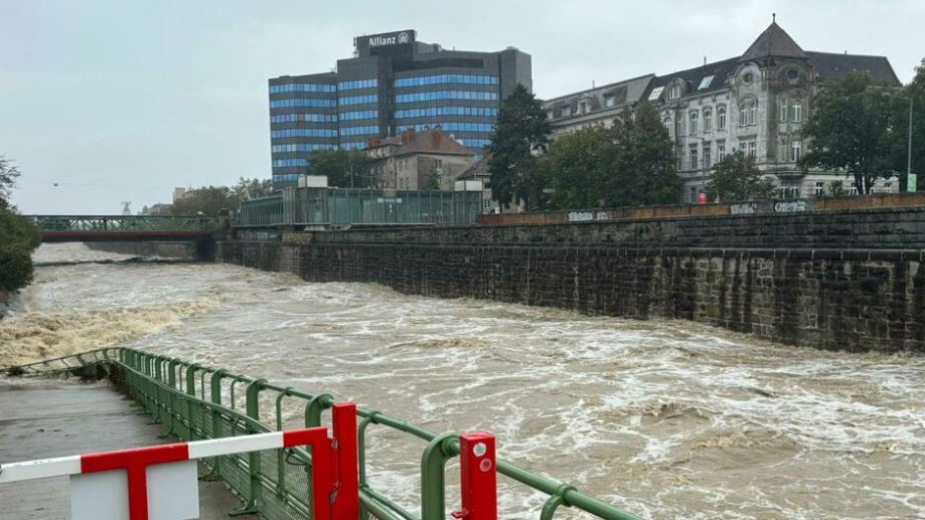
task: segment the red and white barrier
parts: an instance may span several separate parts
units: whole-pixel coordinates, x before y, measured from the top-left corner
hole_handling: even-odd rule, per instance
[[[336,489],[336,499],[333,504],[326,498],[315,500],[315,519],[348,518],[339,514],[358,511],[357,459],[355,404],[339,403],[334,406],[335,439],[328,437],[328,428],[322,427],[215,439],[7,464],[0,465],[0,484],[63,476],[71,476],[72,520],[186,520],[199,518],[199,508],[196,460],[211,457],[258,451],[305,446],[312,446],[313,497],[332,497]],[[338,473],[347,478],[338,482]]]
[[[460,435],[460,441],[462,509],[452,513],[452,517],[459,520],[497,520],[497,478],[495,436],[488,432],[471,432]]]

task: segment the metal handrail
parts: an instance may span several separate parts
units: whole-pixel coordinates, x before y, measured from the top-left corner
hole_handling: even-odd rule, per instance
[[[326,394],[314,395],[254,378],[174,358],[126,348],[107,348],[37,362],[6,369],[10,373],[20,375],[38,375],[71,372],[97,364],[116,367],[129,374],[130,394],[157,410],[156,419],[163,421],[170,434],[177,434],[177,421],[192,432],[192,418],[187,426],[177,404],[182,401],[188,411],[192,405],[243,422],[248,432],[273,431],[271,427],[260,421],[260,392],[276,392],[275,407],[276,429],[281,428],[282,402],[285,397],[305,400],[305,427],[320,426],[322,412],[334,406],[334,398]],[[435,449],[444,461],[459,454],[459,444],[456,435],[442,434],[377,411],[357,408],[357,415],[362,418],[358,433],[361,509],[365,516],[391,520],[415,520],[419,518],[370,486],[366,478],[368,425],[381,425],[416,437],[431,444],[427,451]],[[496,467],[500,474],[549,496],[543,507],[540,519],[552,519],[559,506],[572,507],[606,520],[640,520],[638,517],[582,493],[570,485],[531,473],[510,463],[499,460]],[[420,520],[445,519],[443,486],[429,488],[425,485],[421,495],[422,504],[437,504],[432,507],[425,507]],[[424,482],[443,482],[443,463],[427,463],[426,452],[421,475]],[[251,478],[251,486],[256,482],[299,501],[286,489],[283,481],[274,482],[271,475]],[[246,414],[236,410],[234,385],[246,383]],[[151,398],[151,388],[168,393],[166,401],[159,396]],[[211,388],[211,400],[205,399],[206,374]],[[307,461],[311,456],[304,450],[298,454]],[[223,392],[223,380],[229,381],[228,392]],[[136,387],[145,385],[149,388],[139,394]],[[255,500],[247,504],[252,509],[258,507]],[[67,360],[78,360],[78,365],[68,365]],[[197,379],[202,397],[196,395]],[[249,497],[257,496],[257,491],[252,491]]]

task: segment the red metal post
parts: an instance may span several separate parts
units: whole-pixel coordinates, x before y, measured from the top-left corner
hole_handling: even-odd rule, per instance
[[[452,513],[453,518],[471,520],[497,520],[497,485],[495,436],[488,432],[470,432],[460,435],[461,480],[462,496],[462,510]]]
[[[335,461],[332,441],[327,434],[327,427],[317,427],[291,432],[284,432],[284,447],[290,447],[304,445],[310,445],[312,449],[312,484],[314,516],[314,520],[329,520],[333,518],[331,510],[331,497],[335,487],[335,483],[333,469]]]
[[[333,405],[332,416],[333,436],[336,444],[337,470],[337,495],[332,509],[333,519],[352,519],[359,518],[359,493],[357,425],[356,407],[355,403],[337,403]]]

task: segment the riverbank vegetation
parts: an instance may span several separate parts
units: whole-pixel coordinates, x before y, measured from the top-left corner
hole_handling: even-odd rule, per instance
[[[24,287],[31,282],[33,275],[33,267],[31,259],[31,252],[40,245],[41,238],[37,229],[19,215],[11,201],[11,194],[20,173],[16,165],[4,156],[0,155],[0,292],[12,292]]]

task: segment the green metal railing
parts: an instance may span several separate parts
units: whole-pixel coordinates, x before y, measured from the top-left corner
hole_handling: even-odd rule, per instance
[[[399,224],[462,225],[474,224],[481,212],[483,195],[481,191],[410,191],[363,189],[322,188],[287,188],[267,197],[243,201],[233,224],[237,227],[259,227],[325,225],[395,225]]]
[[[214,231],[217,227],[217,219],[205,216],[155,216],[151,215],[129,216],[48,215],[27,215],[26,218],[42,231],[73,232],[131,232],[172,231],[178,232],[201,231]]]
[[[313,395],[258,379],[173,358],[131,349],[103,349],[7,369],[10,375],[43,375],[59,373],[105,372],[115,384],[137,401],[167,428],[167,434],[183,440],[198,440],[281,430],[283,426],[283,401],[289,399],[303,402],[305,427],[320,427],[323,413],[334,404],[334,398],[327,394]],[[445,464],[460,453],[457,434],[435,432],[379,412],[358,408],[359,423],[358,436],[361,519],[376,518],[386,520],[442,520],[446,519]],[[294,449],[217,457],[207,462],[210,472],[207,478],[222,478],[246,504],[231,514],[259,513],[270,519],[311,518],[311,456],[306,450]],[[367,448],[371,425],[383,426],[415,437],[427,443],[422,456],[421,514],[417,515],[370,486],[367,472],[369,461]],[[630,520],[639,518],[581,493],[574,487],[529,472],[499,460],[496,468],[501,475],[549,496],[539,513],[542,520],[552,519],[559,507],[572,507],[606,520]],[[275,423],[273,427],[261,422],[261,395],[268,395],[275,404]],[[244,409],[240,410],[242,391]]]

